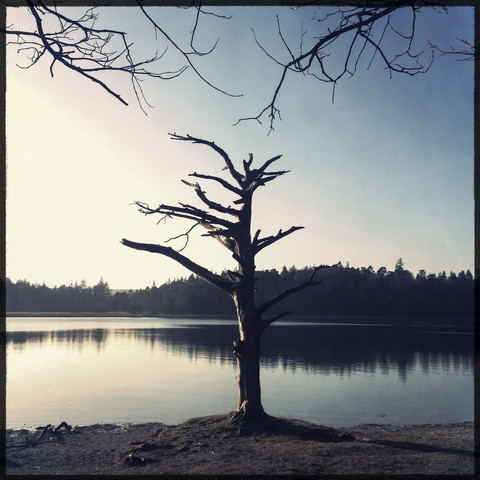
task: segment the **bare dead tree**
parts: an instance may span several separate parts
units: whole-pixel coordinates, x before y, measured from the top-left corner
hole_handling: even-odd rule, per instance
[[[7,45],[18,45],[17,52],[25,54],[28,63],[18,66],[25,69],[33,67],[43,57],[50,58],[50,74],[54,77],[54,67],[60,64],[98,85],[122,103],[128,105],[127,101],[98,75],[107,72],[122,72],[129,75],[136,98],[143,111],[148,103],[143,92],[141,82],[147,77],[165,80],[177,78],[189,68],[205,83],[212,88],[228,96],[242,96],[232,94],[216,86],[203,75],[194,64],[193,58],[207,55],[215,49],[216,43],[206,52],[199,51],[194,45],[200,14],[210,14],[197,5],[197,13],[191,34],[189,50],[181,48],[171,35],[155,21],[145,8],[141,0],[134,1],[152,25],[156,36],[160,35],[168,43],[162,53],[158,53],[137,62],[133,58],[132,49],[133,45],[127,38],[127,32],[105,28],[97,28],[99,12],[97,7],[91,7],[75,19],[66,8],[68,2],[57,1],[51,6],[41,0],[25,0],[25,5],[34,20],[35,27],[29,30],[17,29],[10,25],[0,26],[0,32],[8,37]],[[155,70],[163,58],[169,47],[173,47],[183,57],[185,64],[173,70]],[[0,0],[0,4],[11,8],[18,7],[18,1]]]
[[[223,247],[230,251],[237,264],[237,270],[227,270],[223,277],[194,262],[178,251],[169,246],[134,242],[123,238],[122,243],[131,248],[160,254],[174,260],[209,283],[230,295],[235,303],[240,337],[234,341],[234,354],[237,360],[238,408],[230,423],[252,423],[261,422],[268,418],[261,404],[260,371],[260,339],[263,331],[275,321],[289,314],[287,311],[271,316],[265,316],[268,310],[286,298],[308,287],[321,286],[322,282],[315,278],[318,271],[333,267],[329,265],[321,265],[313,268],[308,279],[296,286],[285,290],[259,305],[255,304],[255,257],[259,252],[303,227],[293,226],[284,231],[280,229],[276,235],[262,236],[260,228],[251,236],[252,202],[254,192],[259,188],[287,173],[287,170],[270,170],[271,165],[279,159],[281,155],[274,156],[265,162],[258,168],[253,168],[253,157],[251,153],[248,160],[243,160],[243,172],[237,170],[228,154],[213,142],[187,135],[170,134],[172,139],[204,145],[214,150],[223,159],[224,167],[233,181],[228,181],[218,176],[194,172],[189,175],[195,178],[214,182],[230,193],[235,194],[234,206],[225,206],[210,199],[198,183],[183,181],[186,185],[191,187],[207,209],[205,210],[189,204],[181,203],[174,205],[162,204],[154,208],[142,202],[135,202],[140,212],[146,215],[160,215],[161,219],[174,218],[187,220],[193,222],[193,226],[185,233],[188,243],[188,235],[195,226],[202,226],[206,231],[205,236],[213,238],[220,242]]]

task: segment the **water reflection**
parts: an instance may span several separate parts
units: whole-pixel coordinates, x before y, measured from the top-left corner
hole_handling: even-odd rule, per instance
[[[63,419],[73,424],[162,421],[166,423],[177,423],[192,417],[232,410],[236,406],[235,363],[231,346],[238,333],[234,321],[203,320],[137,319],[88,319],[7,320],[7,424],[18,428],[24,424],[59,424]],[[473,326],[456,324],[404,326],[318,323],[302,325],[281,322],[265,331],[262,344],[262,388],[266,408],[273,415],[298,416],[314,422],[335,425],[353,425],[359,423],[428,423],[473,420]]]
[[[298,371],[313,374],[349,376],[353,373],[372,375],[379,372],[385,376],[395,371],[403,382],[419,366],[425,375],[439,371],[457,373],[471,371],[473,367],[473,340],[472,329],[467,326],[417,326],[304,324],[300,326],[290,323],[280,323],[265,331],[262,346],[262,366],[273,369],[278,368],[294,373]],[[99,351],[104,350],[109,341],[126,341],[145,346],[153,351],[160,348],[170,354],[195,360],[200,358],[221,365],[234,363],[231,346],[233,340],[238,334],[235,323],[213,324],[196,322],[179,327],[123,328],[87,328],[61,329],[46,331],[7,331],[7,345],[17,349],[27,349],[47,343],[67,345],[80,350],[85,345],[94,345]]]
[[[436,335],[434,330],[415,327],[387,326],[322,326],[284,331],[279,327],[266,332],[264,340],[264,351],[266,355],[266,363],[274,367],[280,365],[285,369],[299,369],[319,374],[318,367],[321,366],[321,374],[331,374],[350,375],[354,372],[361,372],[365,374],[374,374],[379,369],[383,375],[388,375],[391,370],[398,371],[399,377],[403,380],[415,369],[418,361],[424,371],[439,368],[449,369],[453,365],[471,370],[473,362],[473,338],[468,335]]]
[[[61,343],[71,345],[81,349],[82,345],[89,343],[95,343],[98,349],[103,349],[111,332],[107,329],[97,328],[99,329],[75,329],[63,330],[41,331],[29,331],[7,332],[7,345],[11,344],[14,349],[21,349],[30,348],[34,346],[41,346],[46,343]]]

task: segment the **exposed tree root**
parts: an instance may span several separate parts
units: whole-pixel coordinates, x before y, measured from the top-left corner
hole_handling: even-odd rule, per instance
[[[228,425],[234,425],[240,427],[239,433],[243,433],[246,431],[256,431],[268,429],[274,422],[276,418],[267,414],[260,405],[259,407],[252,407],[248,401],[245,401],[240,408],[240,409],[235,412],[228,421]]]

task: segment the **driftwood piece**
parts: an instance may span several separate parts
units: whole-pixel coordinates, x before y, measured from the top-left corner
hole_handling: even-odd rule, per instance
[[[7,448],[25,448],[36,445],[45,435],[45,434],[49,432],[53,434],[58,435],[60,430],[63,428],[70,431],[72,430],[72,426],[63,421],[55,428],[50,424],[44,427],[38,427],[42,429],[41,434],[32,440],[27,438],[25,444],[12,445]]]
[[[27,439],[28,444],[34,444],[38,442],[52,426],[51,424],[46,425],[48,426],[43,427],[43,429],[41,433],[36,439],[32,440]]]
[[[56,433],[62,428],[64,428],[70,431],[72,430],[72,426],[71,426],[64,421],[56,427],[55,428],[53,431],[55,433]]]

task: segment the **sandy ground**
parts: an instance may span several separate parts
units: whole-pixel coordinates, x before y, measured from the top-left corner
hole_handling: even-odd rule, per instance
[[[125,425],[98,425],[57,429],[39,429],[35,432],[24,430],[7,430],[6,475],[49,475],[53,474],[72,475],[84,474],[109,475],[207,474],[230,475],[287,474],[310,475],[333,474],[341,475],[364,474],[380,475],[399,474],[474,475],[474,423],[431,425],[361,425],[349,428],[332,428],[292,419],[277,419],[274,426],[253,432],[226,424],[230,414],[193,418],[181,425],[167,425],[156,423]]]

